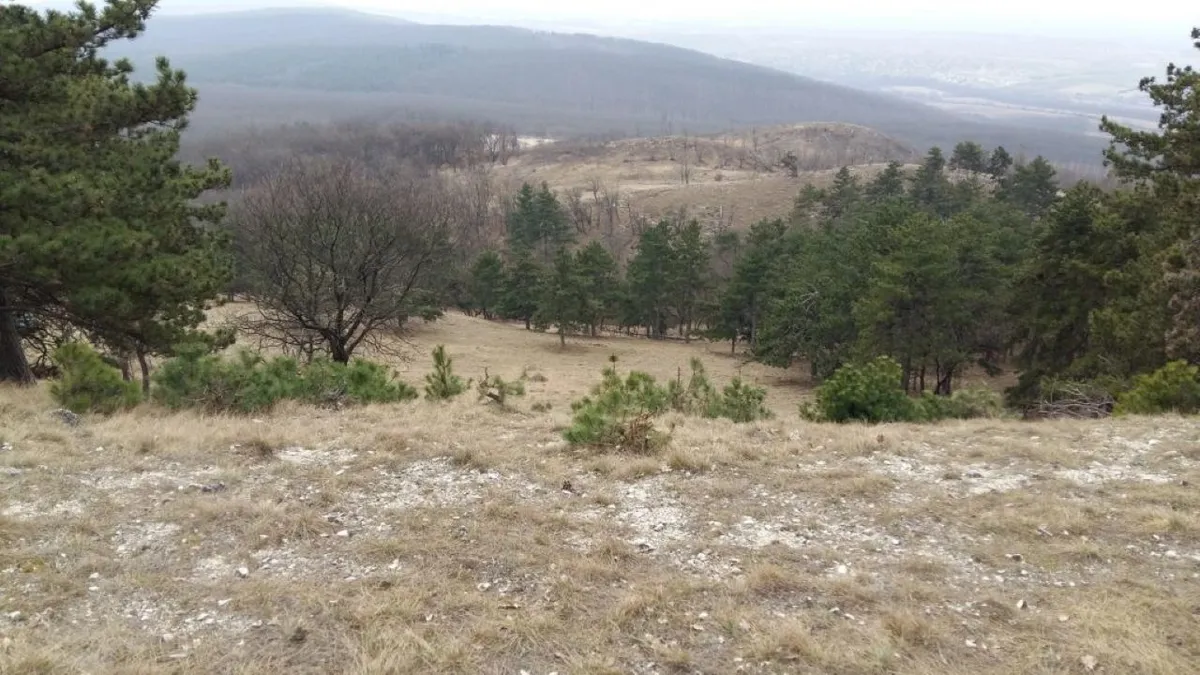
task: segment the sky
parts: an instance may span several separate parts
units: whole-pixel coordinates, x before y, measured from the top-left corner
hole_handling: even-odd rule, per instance
[[[985,2],[974,0],[737,0],[604,0],[593,2],[572,2],[568,0],[440,0],[437,4],[422,0],[161,0],[161,14],[189,13],[270,7],[334,6],[429,20],[432,13],[464,22],[509,23],[519,25],[608,26],[616,28],[675,27],[871,28],[892,28],[963,32],[1086,35],[1108,38],[1123,35],[1152,35],[1185,41],[1192,25],[1200,25],[1200,4],[1193,0],[1158,0],[1151,7],[1112,0],[1008,0]],[[24,0],[24,5],[57,5],[65,0]]]

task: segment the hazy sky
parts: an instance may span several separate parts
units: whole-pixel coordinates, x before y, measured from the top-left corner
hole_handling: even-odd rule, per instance
[[[569,0],[441,0],[436,3],[418,0],[161,0],[160,12],[171,13],[295,6],[332,5],[400,16],[419,14],[457,15],[461,20],[524,24],[571,23],[633,28],[650,24],[799,27],[842,27],[926,29],[979,32],[1013,32],[1043,34],[1067,33],[1077,35],[1096,30],[1105,37],[1146,32],[1184,41],[1191,27],[1200,23],[1200,4],[1194,0],[1161,0],[1149,5],[1109,0],[793,0],[604,0],[574,3]],[[29,5],[58,5],[60,0],[24,0]]]

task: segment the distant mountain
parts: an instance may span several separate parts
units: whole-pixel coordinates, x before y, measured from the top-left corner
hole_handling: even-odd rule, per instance
[[[1015,153],[1040,154],[1063,161],[1096,161],[1100,142],[1089,137],[1002,126],[882,94],[871,93],[681,48],[633,40],[533,31],[509,27],[428,25],[339,10],[268,10],[243,13],[153,17],[143,37],[113,47],[112,56],[127,56],[146,69],[161,54],[186,71],[201,93],[201,105],[193,122],[200,133],[239,124],[374,117],[467,117],[511,124],[528,133],[559,135],[614,132],[622,134],[705,133],[741,127],[804,122],[844,122],[871,127],[920,148],[972,138],[987,145],[1003,144]]]

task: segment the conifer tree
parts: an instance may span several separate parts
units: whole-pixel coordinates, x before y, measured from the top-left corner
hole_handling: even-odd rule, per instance
[[[582,322],[589,328],[591,335],[595,336],[600,328],[618,313],[620,297],[620,275],[616,261],[600,242],[593,242],[576,252],[575,264],[578,275],[586,291]]]
[[[544,278],[541,295],[534,318],[535,322],[539,329],[544,329],[552,325],[556,326],[561,345],[565,345],[566,333],[576,331],[580,326],[586,324],[588,317],[588,290],[577,270],[574,256],[564,249],[560,249],[552,266]]]
[[[672,306],[678,322],[680,330],[686,341],[690,341],[692,332],[699,316],[710,287],[708,276],[710,260],[710,252],[708,243],[703,237],[699,223],[694,220],[674,231],[671,242],[671,252],[670,283],[672,291]]]
[[[1165,82],[1152,77],[1144,78],[1138,86],[1161,111],[1158,131],[1140,131],[1121,125],[1106,117],[1102,120],[1101,129],[1112,136],[1112,142],[1105,155],[1115,174],[1123,179],[1149,188],[1156,203],[1162,205],[1162,219],[1175,243],[1167,258],[1167,270],[1164,280],[1171,294],[1170,304],[1171,324],[1167,338],[1169,353],[1173,357],[1200,364],[1200,73],[1191,66],[1180,67],[1173,63],[1167,66]],[[1194,47],[1200,51],[1200,28],[1194,28],[1191,33]]]
[[[549,265],[561,249],[571,244],[573,236],[568,217],[555,195],[545,182],[537,192],[527,182],[518,193],[513,211],[509,213],[506,222],[509,247],[514,253],[529,252],[543,265]]]
[[[873,201],[878,202],[894,198],[903,197],[905,193],[905,180],[902,165],[895,161],[891,161],[886,167],[875,179],[868,184],[865,190],[866,196]]]
[[[181,132],[198,99],[180,71],[173,70],[165,58],[158,59],[156,83],[145,85],[132,82],[132,66],[126,61],[109,62],[98,55],[109,43],[138,36],[157,4],[154,0],[110,0],[101,11],[84,4],[74,11],[40,13],[21,5],[0,6],[0,380],[31,382],[32,378],[17,330],[18,316],[47,316],[66,321],[120,352],[146,354],[166,352],[200,323],[204,304],[228,281],[231,269],[225,241],[206,225],[221,218],[221,205],[196,206],[194,199],[205,191],[228,185],[229,174],[214,162],[203,168],[184,167],[175,158]]]
[[[628,298],[630,312],[635,323],[645,328],[647,336],[658,339],[665,335],[669,314],[669,295],[672,289],[672,249],[670,224],[665,221],[645,230],[639,238],[636,251],[627,269]]]
[[[1018,164],[1011,173],[1002,180],[998,196],[1001,200],[1009,202],[1031,217],[1039,217],[1045,215],[1057,199],[1058,185],[1055,178],[1056,172],[1052,165],[1042,157],[1039,156],[1027,164]]]
[[[1003,146],[999,146],[994,149],[989,158],[987,164],[987,173],[993,178],[997,180],[1002,179],[1008,172],[1013,164],[1013,158]]]
[[[987,160],[983,148],[977,143],[970,141],[965,141],[957,144],[954,149],[948,165],[951,169],[968,171],[974,173],[984,173],[987,169]]]
[[[526,330],[531,329],[533,317],[537,311],[542,292],[543,268],[527,253],[518,253],[504,274],[505,281],[500,299],[500,311],[505,318],[523,320]]]
[[[484,318],[490,320],[498,314],[502,303],[505,284],[503,261],[498,253],[494,251],[485,251],[479,255],[472,267],[468,284],[468,291],[472,308],[482,314]]]

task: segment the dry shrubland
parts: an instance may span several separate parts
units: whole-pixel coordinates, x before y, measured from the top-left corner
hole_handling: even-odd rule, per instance
[[[557,346],[557,337],[455,316],[417,330],[409,347],[416,358],[391,362],[411,384],[428,370],[428,346],[445,343],[462,376],[529,374],[527,396],[503,408],[473,400],[329,410],[287,405],[261,417],[210,416],[145,408],[69,426],[54,416],[46,390],[0,389],[0,673],[432,673],[1191,673],[1200,658],[1200,431],[1191,419],[1165,418],[1029,423],[990,420],[933,425],[841,426],[802,423],[795,412],[805,382],[784,372],[747,365],[740,374],[767,389],[777,419],[749,424],[677,418],[669,447],[658,456],[634,458],[571,449],[561,440],[571,401],[587,391],[611,352],[624,364],[666,378],[697,355],[716,380],[735,375],[739,363],[720,348],[604,337]]]

